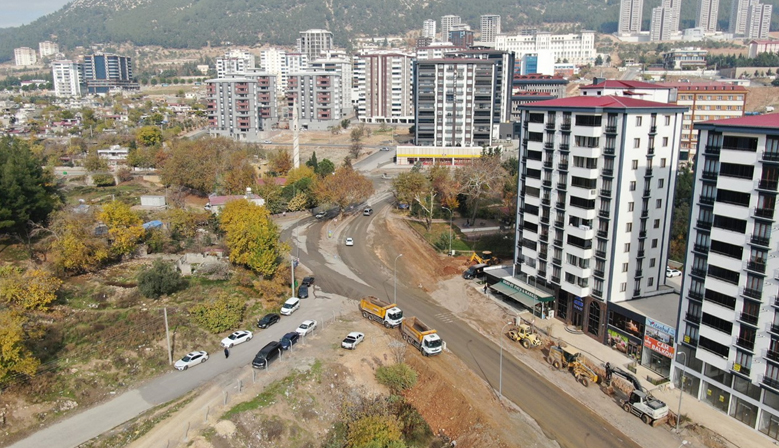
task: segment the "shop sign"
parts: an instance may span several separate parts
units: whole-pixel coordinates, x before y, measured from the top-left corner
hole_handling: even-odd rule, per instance
[[[660,332],[665,333],[675,338],[675,328],[674,328],[663,323],[646,317],[646,326],[654,329]]]
[[[657,353],[669,358],[673,358],[674,354],[674,348],[671,346],[648,336],[644,336],[644,346]]]
[[[607,333],[608,335],[607,340],[608,344],[611,348],[627,354],[628,338],[614,330],[608,328]]]
[[[583,311],[584,306],[584,302],[582,298],[577,296],[575,296],[573,302],[573,307],[578,311]]]

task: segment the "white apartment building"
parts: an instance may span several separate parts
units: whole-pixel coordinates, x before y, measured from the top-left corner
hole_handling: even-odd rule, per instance
[[[703,28],[704,33],[715,33],[717,29],[717,25],[719,4],[719,0],[698,0],[695,27],[698,28]]]
[[[596,55],[594,31],[582,31],[581,33],[565,34],[560,35],[547,32],[535,32],[531,34],[524,34],[510,35],[502,34],[495,37],[495,50],[514,52],[514,56],[518,59],[527,53],[537,53],[543,51],[551,51],[556,61],[562,62],[566,61],[571,64],[578,65],[586,65],[594,62]]]
[[[243,73],[255,69],[255,55],[246,50],[238,49],[232,49],[221,56],[216,58],[216,66],[217,78],[224,78],[231,74]]]
[[[425,38],[429,38],[434,40],[436,37],[437,22],[433,19],[427,19],[423,22],[422,37]]]
[[[674,87],[659,83],[651,83],[640,81],[607,80],[600,78],[595,80],[593,84],[580,87],[580,92],[582,96],[621,96],[648,101],[667,103],[676,101],[676,91]]]
[[[48,56],[56,55],[59,51],[59,47],[57,43],[49,41],[39,42],[39,54],[41,59],[42,59]]]
[[[495,42],[495,39],[497,35],[501,34],[501,15],[482,15],[480,18],[480,26],[481,36],[479,40],[480,42],[491,43]]]
[[[412,55],[396,52],[373,52],[354,55],[354,80],[356,87],[356,111],[357,117],[360,121],[370,123],[413,123],[414,119],[412,76],[414,59]]]
[[[333,35],[331,31],[320,29],[310,29],[308,30],[299,32],[299,36],[297,40],[297,52],[306,54],[309,60],[312,60],[320,57],[323,52],[333,49]]]
[[[270,48],[260,51],[260,68],[264,71],[276,75],[276,87],[278,95],[283,95],[285,91],[288,81],[288,77],[290,73],[299,72],[308,70],[308,55],[300,53],[289,52],[283,49],[275,48]]]
[[[26,66],[35,65],[37,62],[37,55],[36,51],[31,48],[27,47],[14,48],[15,66]]]
[[[79,64],[70,60],[59,60],[51,62],[54,89],[56,97],[79,97],[81,94],[81,85]]]
[[[671,20],[672,11],[668,8],[662,7],[657,7],[652,9],[652,13],[650,25],[650,41],[659,41],[670,40],[672,35]]]
[[[451,42],[433,42],[430,46],[420,47],[416,48],[416,60],[439,59],[444,58],[447,54],[464,50],[467,48],[454,46]]]
[[[640,33],[641,29],[643,6],[643,0],[620,0],[620,12],[617,35],[630,35]]]
[[[337,73],[341,76],[338,78],[340,93],[342,114],[347,115],[353,110],[352,90],[353,70],[351,59],[345,56],[340,57],[330,57],[315,59],[309,62],[309,71],[320,72],[332,72]]]
[[[461,17],[456,15],[446,15],[441,17],[441,41],[448,41],[449,32],[452,26],[457,25],[462,23]]]
[[[746,36],[750,27],[748,20],[750,12],[750,7],[754,6],[755,8],[762,9],[763,5],[760,4],[759,0],[733,0],[731,6],[730,20],[729,23],[728,32],[736,36]],[[769,8],[768,15],[770,17],[771,10]],[[757,13],[762,15],[762,10]]]
[[[770,30],[772,10],[773,6],[769,4],[761,4],[757,2],[752,2],[748,9],[745,27],[745,37],[748,39],[768,39]]]
[[[679,141],[683,107],[616,96],[579,96],[522,105],[520,180],[518,195],[515,261],[516,279],[521,287],[554,311],[554,316],[572,325],[580,326],[586,334],[602,342],[606,340],[609,304],[656,296],[663,293],[672,214]]]
[[[224,78],[213,79],[206,81],[207,97],[207,112],[210,135],[227,137],[242,141],[256,142],[265,138],[265,132],[269,131],[278,120],[276,100],[275,75],[255,70],[251,70],[243,73],[226,74]]]
[[[291,112],[297,103],[299,114],[299,120],[305,127],[313,129],[326,129],[331,123],[335,123],[344,118],[341,95],[341,75],[336,72],[309,72],[290,73],[286,95],[286,104]],[[323,123],[319,126],[313,125],[315,123]]]
[[[699,123],[694,126],[699,133],[690,227],[687,242],[687,252],[677,333],[680,337],[676,358],[673,379],[684,392],[774,439],[779,440],[779,299],[779,287],[776,280],[779,272],[776,202],[779,180],[779,113]]]

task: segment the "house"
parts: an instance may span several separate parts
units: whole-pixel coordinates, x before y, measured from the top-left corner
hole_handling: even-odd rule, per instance
[[[251,188],[246,188],[246,195],[231,195],[221,196],[213,195],[209,196],[209,201],[206,205],[205,208],[217,216],[227,203],[236,200],[244,199],[257,205],[262,206],[265,204],[265,200],[251,192]]]

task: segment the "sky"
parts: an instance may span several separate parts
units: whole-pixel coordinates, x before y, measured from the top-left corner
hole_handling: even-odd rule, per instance
[[[42,16],[56,11],[71,0],[0,0],[0,28],[23,25],[29,23]]]

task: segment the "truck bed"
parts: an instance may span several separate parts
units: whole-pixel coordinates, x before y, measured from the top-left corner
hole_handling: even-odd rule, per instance
[[[386,307],[390,305],[390,303],[373,296],[367,296],[362,298],[362,300],[366,301],[372,304],[381,308],[382,308]]]

